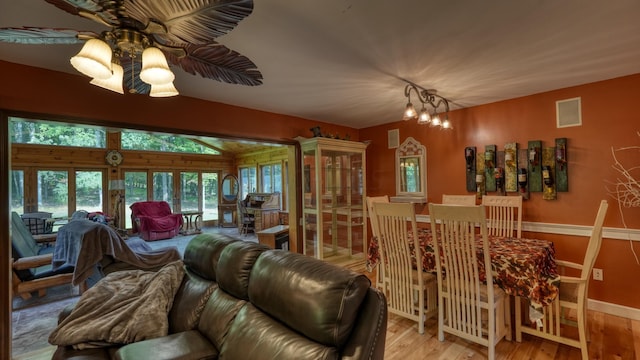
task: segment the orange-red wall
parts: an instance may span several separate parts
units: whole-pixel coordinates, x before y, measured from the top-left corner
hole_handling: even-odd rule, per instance
[[[608,194],[605,188],[607,181],[613,181],[619,176],[612,168],[611,147],[640,146],[640,116],[636,104],[640,96],[640,74],[454,111],[449,115],[455,129],[447,133],[417,125],[413,122],[401,122],[358,130],[322,123],[323,132],[349,134],[351,139],[373,140],[367,151],[367,195],[395,194],[394,164],[394,150],[387,148],[387,129],[400,129],[400,141],[411,135],[427,147],[428,200],[438,202],[443,193],[465,193],[464,171],[464,146],[476,146],[479,150],[488,144],[495,144],[501,149],[506,142],[517,142],[521,147],[531,140],[543,140],[543,146],[552,146],[555,138],[566,137],[568,141],[569,193],[558,193],[558,200],[542,201],[540,193],[533,193],[524,205],[524,221],[540,223],[560,223],[576,225],[592,225],[600,199],[610,199],[610,209],[604,226],[623,227],[617,204]],[[0,109],[7,109],[119,123],[182,130],[193,133],[200,132],[276,140],[311,136],[309,128],[319,124],[314,121],[182,97],[163,99],[153,99],[143,96],[113,94],[88,84],[85,77],[54,72],[0,61]],[[604,270],[604,282],[591,282],[590,298],[640,309],[640,266],[635,261],[628,241],[605,239],[596,266]],[[555,100],[582,97],[582,126],[559,129],[555,127]],[[586,238],[539,233],[530,235],[553,240],[556,246],[558,258],[579,261],[584,251]],[[640,229],[640,208],[624,209],[625,219],[629,228]],[[630,160],[640,167],[640,151]],[[640,254],[640,242],[634,242],[634,248]],[[402,111],[404,104],[398,104],[398,112]],[[419,208],[420,212],[426,214],[426,208]]]
[[[529,140],[543,140],[543,147],[553,147],[557,138],[568,138],[568,159],[569,191],[557,193],[557,200],[543,200],[541,193],[531,193],[531,198],[524,203],[524,221],[578,225],[592,225],[601,199],[608,199],[610,204],[605,227],[624,227],[620,215],[617,202],[609,196],[606,186],[621,176],[611,167],[614,163],[610,147],[640,146],[640,113],[637,106],[640,96],[640,74],[574,87],[454,111],[449,115],[455,130],[443,131],[419,125],[414,121],[401,121],[360,130],[360,140],[373,140],[367,151],[367,193],[372,196],[395,193],[395,175],[393,167],[385,164],[394,164],[394,149],[387,149],[387,130],[399,129],[401,142],[411,135],[427,147],[427,181],[428,201],[439,202],[443,193],[458,194],[466,193],[464,147],[475,146],[483,152],[485,145],[494,144],[502,151],[505,143],[517,141],[519,148],[526,148]],[[629,241],[605,239],[595,266],[604,270],[604,281],[590,283],[590,298],[640,309],[640,266],[633,256]],[[586,238],[538,233],[525,235],[554,240],[558,258],[581,262],[586,242]],[[556,129],[555,101],[581,96],[582,106],[582,126]],[[640,229],[640,208],[624,208],[624,215],[628,228]],[[640,166],[640,150],[636,150],[624,158],[629,166]],[[640,242],[633,242],[633,247],[640,255]],[[398,104],[399,119],[405,104]],[[427,215],[427,207],[419,207],[418,211]]]
[[[129,94],[121,95],[88,84],[88,78],[80,75],[72,75],[0,61],[0,109],[6,109],[58,115],[103,121],[180,130],[193,133],[201,132],[249,138],[276,140],[288,139],[292,141],[295,136],[312,137],[311,127],[321,125],[323,132],[348,135],[353,139],[358,140],[358,130],[284,115],[259,111],[186,97],[158,98]]]

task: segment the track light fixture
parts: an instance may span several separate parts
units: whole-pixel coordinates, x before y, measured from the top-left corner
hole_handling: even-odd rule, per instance
[[[417,124],[427,124],[440,127],[444,129],[451,129],[452,127],[448,118],[449,108],[449,104],[447,99],[437,94],[437,90],[433,89],[425,89],[412,83],[408,83],[405,87],[404,94],[408,101],[406,105],[403,117],[403,120],[417,119]],[[419,114],[416,109],[411,102],[411,91],[415,92],[421,104],[421,109]],[[444,109],[444,120],[441,119],[438,110],[441,105]]]

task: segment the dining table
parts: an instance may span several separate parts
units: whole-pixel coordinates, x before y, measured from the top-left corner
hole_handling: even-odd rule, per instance
[[[536,317],[536,313],[555,299],[558,293],[559,278],[555,258],[555,249],[552,241],[536,239],[495,236],[488,235],[489,249],[491,260],[491,269],[494,283],[510,295],[528,299],[533,310],[530,316],[533,321]],[[436,262],[431,230],[420,227],[417,231],[422,256],[421,263],[423,271],[435,272]],[[374,236],[369,243],[366,266],[368,271],[373,271],[380,259],[378,240]],[[483,282],[486,278],[486,270],[484,266],[484,255],[482,249],[482,237],[478,234],[476,238],[476,245],[479,268],[479,275]],[[412,254],[415,260],[415,243],[412,233],[409,233],[409,242]]]

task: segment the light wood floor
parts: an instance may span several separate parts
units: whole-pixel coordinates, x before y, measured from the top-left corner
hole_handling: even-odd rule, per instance
[[[417,323],[389,313],[388,320],[385,353],[385,360],[416,360],[435,359],[442,360],[465,359],[487,359],[487,348],[461,339],[445,333],[445,342],[440,342],[437,338],[437,318],[427,319],[424,336],[418,333]],[[588,323],[591,340],[589,344],[589,359],[640,360],[640,321],[620,317],[594,311],[588,311]],[[531,336],[527,334],[523,334],[522,342],[502,340],[496,347],[496,360],[519,360],[523,359],[540,360],[581,360],[581,354],[579,349]],[[363,272],[375,285],[375,273]],[[354,267],[355,272],[362,269]]]
[[[437,341],[437,322],[433,319],[428,320],[424,336],[418,333],[416,323],[390,314],[387,329],[385,356],[385,360],[407,360],[440,359],[444,360],[463,359],[485,359],[487,355],[486,348],[460,339],[446,334],[444,342]],[[597,312],[590,311],[588,315],[590,323],[591,339],[589,349],[590,359],[636,360],[640,359],[640,322]],[[568,360],[581,358],[579,350],[563,345],[529,336],[524,334],[522,343],[502,341],[496,346],[496,359],[501,360],[507,359],[520,360],[524,359],[541,360]],[[16,360],[43,360],[50,359],[55,347],[49,347],[13,358]]]
[[[390,314],[388,324],[386,340],[385,360],[450,359],[487,359],[487,348],[458,338],[451,335],[445,335],[445,342],[440,342],[437,338],[437,322],[434,318],[427,321],[424,335],[419,334],[415,322]],[[640,321],[632,320],[589,310],[588,317],[591,336],[589,347],[590,359],[597,359],[636,360],[640,359]],[[496,346],[496,359],[507,359],[560,360],[581,359],[580,350],[524,334],[522,343],[503,340]]]

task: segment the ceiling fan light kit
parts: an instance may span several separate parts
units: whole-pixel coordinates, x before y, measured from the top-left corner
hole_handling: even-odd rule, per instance
[[[103,41],[99,39],[92,38],[87,41],[79,53],[70,59],[70,62],[75,69],[81,73],[90,77],[98,79],[107,79],[112,76],[112,69],[111,65],[112,51],[109,45]]]
[[[403,116],[403,120],[417,119],[417,123],[423,125],[428,125],[445,129],[452,129],[452,125],[448,118],[449,109],[449,101],[445,98],[437,94],[437,90],[433,89],[425,89],[413,83],[408,83],[405,87],[404,93],[407,100]],[[412,91],[416,93],[421,104],[421,109],[419,114],[411,102],[411,93]],[[444,120],[441,119],[437,109],[441,107],[444,108]],[[428,110],[426,106],[432,107],[432,111]]]
[[[168,97],[178,95],[178,91],[177,90],[174,86],[172,82],[169,82],[169,83],[157,85],[151,85],[151,89],[149,95],[149,96],[154,97]]]
[[[151,85],[156,85],[158,86],[172,83],[175,77],[169,68],[165,56],[158,48],[152,47],[147,47],[142,54],[142,69],[140,72],[140,78],[147,83]]]
[[[122,28],[121,31],[106,32],[102,35],[113,44],[111,45],[100,39],[92,38],[87,41],[79,53],[70,60],[75,69],[84,74],[93,78],[90,83],[124,95],[123,86],[124,70],[120,64],[123,55],[133,59],[142,56],[142,68],[139,73],[139,78],[147,84],[165,89],[165,91],[157,92],[155,96],[174,96],[179,94],[172,83],[175,76],[168,66],[167,59],[160,49],[150,46],[144,48],[144,44],[149,44],[148,38],[143,34]],[[135,74],[135,67],[130,71]],[[160,93],[164,95],[156,95]]]
[[[115,63],[111,63],[113,72],[111,76],[107,79],[99,79],[94,77],[90,82],[92,84],[103,88],[109,90],[116,92],[120,94],[124,94],[123,85],[123,81],[124,71],[121,65]]]
[[[173,83],[175,76],[169,67],[169,63],[179,66],[188,73],[231,84],[254,86],[262,84],[262,75],[250,59],[214,41],[217,37],[226,34],[253,11],[253,0],[201,1],[175,2],[171,1],[143,0],[79,1],[75,0],[44,0],[58,8],[72,14],[92,20],[111,28],[99,34],[89,31],[32,27],[10,28],[0,28],[0,41],[23,44],[75,44],[85,42],[79,53],[70,59],[71,65],[79,72],[92,78],[91,84],[122,94],[126,89],[129,93],[148,94],[153,97],[176,96],[178,92]]]

